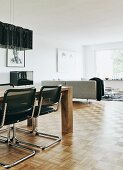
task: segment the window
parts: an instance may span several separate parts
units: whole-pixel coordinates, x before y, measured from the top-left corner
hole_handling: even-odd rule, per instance
[[[97,76],[98,76],[104,79],[104,78],[115,79],[123,79],[123,49],[113,49],[111,50],[100,50],[96,51],[96,68]]]

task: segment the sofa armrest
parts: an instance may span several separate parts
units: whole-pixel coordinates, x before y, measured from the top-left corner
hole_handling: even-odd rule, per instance
[[[66,81],[66,86],[72,86],[73,88],[73,98],[89,99],[96,99],[96,81],[95,81],[89,80],[91,81]]]

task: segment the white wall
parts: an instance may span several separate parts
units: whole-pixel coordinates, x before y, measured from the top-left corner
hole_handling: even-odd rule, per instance
[[[94,50],[95,50],[93,46],[84,46],[83,48],[84,58],[83,56],[84,69],[83,74],[84,78],[90,79],[91,78],[96,76],[96,69],[95,71],[96,66],[95,63],[96,65],[95,61]]]
[[[33,40],[33,50],[27,50],[25,54],[25,66],[24,68],[14,67],[6,67],[6,49],[1,49],[0,47],[0,83],[6,83],[10,81],[9,78],[10,80],[9,72],[12,71],[20,71],[27,70],[34,71],[34,83],[40,82],[41,80],[52,79],[81,79],[82,75],[82,48],[79,46],[74,45],[61,42],[54,40],[49,40],[48,41],[47,36],[45,40],[39,35],[36,35],[36,33],[34,33]],[[57,48],[67,49],[68,50],[72,50],[76,51],[77,56],[76,57],[76,65],[74,69],[73,67],[73,72],[69,73],[58,73],[56,69],[56,58],[57,52],[56,54]]]

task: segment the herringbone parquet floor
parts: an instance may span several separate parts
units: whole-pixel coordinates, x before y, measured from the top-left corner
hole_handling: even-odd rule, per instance
[[[102,101],[98,102],[93,100],[91,103],[82,102],[74,103],[74,133],[66,135],[62,137],[62,141],[57,145],[50,149],[45,151],[39,151],[35,156],[12,168],[12,170],[53,170],[123,170],[123,102],[106,102]],[[61,118],[58,112],[57,113],[44,116],[41,117],[39,121],[41,131],[49,131],[58,135],[61,135]],[[4,146],[0,144],[0,160],[9,160],[12,156],[16,156],[15,151],[11,154],[8,155],[8,149],[6,153]],[[22,138],[25,138],[25,135],[21,135]],[[39,142],[39,138],[34,141]],[[32,140],[30,139],[26,137],[26,140]],[[20,135],[20,133],[17,134]],[[0,168],[1,169],[5,168]]]

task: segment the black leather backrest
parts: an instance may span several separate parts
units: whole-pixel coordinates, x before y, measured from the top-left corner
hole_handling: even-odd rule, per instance
[[[61,94],[61,86],[43,86],[40,91],[40,95],[39,100],[39,102],[42,96],[43,98],[43,105],[49,105],[49,106],[59,102]]]
[[[10,89],[5,92],[4,97],[2,110],[4,110],[5,103],[7,103],[7,106],[6,117],[10,115],[11,114],[18,114],[22,112],[29,111],[27,110],[32,110],[33,108],[34,103],[35,99],[35,95],[36,89],[34,88],[29,88],[27,89]],[[16,115],[15,116],[16,118]]]

